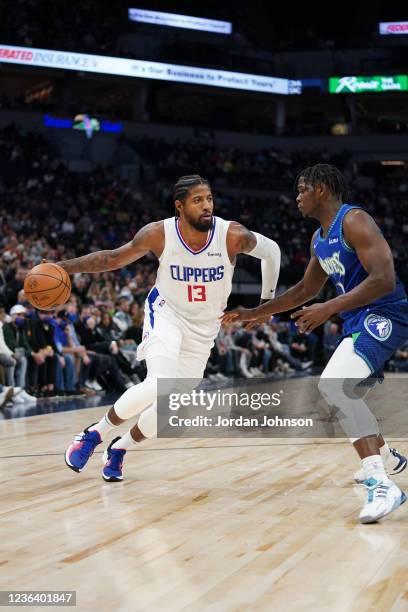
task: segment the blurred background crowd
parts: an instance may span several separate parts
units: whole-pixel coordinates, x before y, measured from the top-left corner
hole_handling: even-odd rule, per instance
[[[279,243],[282,253],[279,292],[298,282],[309,259],[309,246],[315,223],[300,216],[295,203],[294,182],[302,168],[320,162],[333,163],[344,173],[349,187],[348,202],[359,204],[372,214],[390,244],[401,281],[408,285],[408,191],[407,170],[408,94],[394,86],[393,77],[407,75],[408,36],[380,36],[379,21],[397,18],[383,3],[374,2],[368,15],[365,5],[350,4],[336,20],[327,20],[326,14],[316,6],[276,6],[259,1],[235,3],[233,14],[227,4],[208,0],[204,9],[179,0],[139,0],[138,8],[231,21],[231,35],[130,21],[127,1],[110,2],[85,0],[74,7],[49,0],[5,0],[0,28],[0,225],[0,404],[90,395],[114,388],[119,393],[145,376],[145,365],[136,358],[141,337],[144,301],[155,280],[157,262],[152,255],[113,273],[75,275],[70,302],[56,312],[35,312],[22,291],[26,272],[43,260],[56,261],[118,246],[130,240],[144,224],[173,215],[172,186],[181,175],[199,173],[212,183],[216,214],[263,233]],[[236,377],[303,375],[321,369],[341,340],[341,321],[337,317],[309,336],[299,336],[287,313],[250,331],[234,325],[221,329],[207,366],[206,377],[213,382]],[[295,96],[145,78],[83,71],[57,63],[58,51],[120,57],[291,79],[300,88]],[[254,258],[239,256],[229,306],[256,306],[260,291],[260,264]],[[369,80],[383,74],[389,90],[330,93],[329,79],[336,76],[359,75]],[[38,67],[27,62],[7,63],[1,59],[11,55],[10,45],[51,50],[52,65]],[[387,364],[388,369],[408,372],[408,347],[400,349]],[[329,299],[334,290],[327,284],[318,299]],[[88,133],[80,123],[85,115],[94,128]]]

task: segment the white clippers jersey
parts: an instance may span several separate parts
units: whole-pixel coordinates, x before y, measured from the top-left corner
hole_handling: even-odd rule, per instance
[[[175,314],[193,327],[202,329],[217,334],[219,327],[219,318],[225,309],[232,287],[232,278],[234,270],[234,266],[230,261],[227,250],[226,239],[228,228],[230,222],[214,216],[212,228],[209,232],[206,244],[199,251],[195,252],[185,242],[179,228],[179,220],[175,217],[164,219],[165,243],[164,249],[159,259],[159,265],[155,287],[160,297],[166,301]]]

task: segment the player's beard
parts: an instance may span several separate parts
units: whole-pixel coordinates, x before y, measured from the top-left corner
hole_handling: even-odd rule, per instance
[[[212,226],[213,221],[213,217],[212,217],[208,220],[198,219],[194,219],[189,216],[189,215],[185,213],[185,217],[188,223],[196,230],[202,232],[208,232]]]

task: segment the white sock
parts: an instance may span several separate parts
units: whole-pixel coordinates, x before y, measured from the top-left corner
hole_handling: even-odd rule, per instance
[[[386,441],[382,447],[380,447],[381,458],[382,456],[383,461],[386,461],[390,456],[390,450],[388,445]]]
[[[111,448],[116,449],[123,449],[127,450],[134,446],[138,444],[138,443],[131,435],[129,430],[125,435],[121,437],[118,441],[113,444]]]
[[[105,414],[103,418],[100,421],[100,422],[94,425],[89,428],[89,432],[94,430],[98,431],[101,437],[102,440],[106,434],[112,429],[117,426],[112,423],[111,422],[108,417],[108,414]]]
[[[374,477],[378,481],[389,481],[388,477],[385,471],[384,464],[381,455],[373,455],[362,459],[362,464],[366,480],[367,479]]]

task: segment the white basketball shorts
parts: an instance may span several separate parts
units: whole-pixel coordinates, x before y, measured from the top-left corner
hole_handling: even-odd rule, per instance
[[[218,322],[212,322],[210,328],[205,329],[205,322],[200,328],[178,316],[160,296],[157,289],[153,288],[145,302],[145,314],[142,341],[137,350],[137,359],[141,360],[156,357],[168,357],[172,362],[177,361],[178,369],[174,376],[176,378],[191,378],[202,379],[209,356],[219,329]]]

